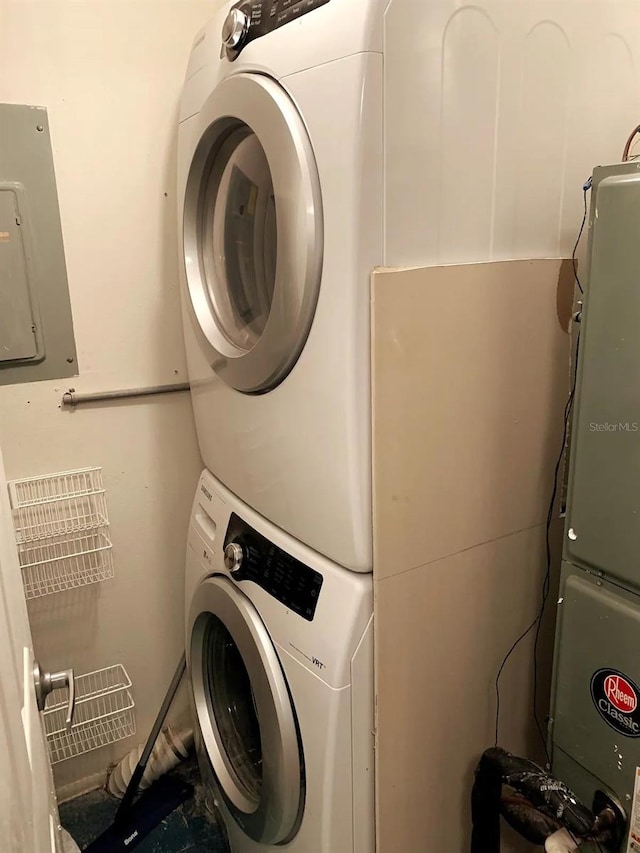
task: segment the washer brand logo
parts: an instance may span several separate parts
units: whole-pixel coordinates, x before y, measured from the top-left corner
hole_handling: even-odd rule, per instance
[[[608,725],[621,734],[635,738],[640,737],[640,711],[638,707],[638,698],[640,690],[637,685],[620,672],[612,669],[603,669],[597,671],[591,678],[591,696],[598,713]]]
[[[625,679],[618,675],[610,675],[605,678],[604,685],[604,691],[607,699],[619,710],[625,713],[631,713],[636,710],[638,703],[637,697],[635,692],[629,683]]]
[[[210,502],[212,499],[212,495],[204,485],[203,483],[201,486],[201,491]]]

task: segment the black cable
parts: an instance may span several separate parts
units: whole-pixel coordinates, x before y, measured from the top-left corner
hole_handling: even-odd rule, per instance
[[[581,294],[583,293],[583,288],[577,272],[577,267],[576,252],[582,236],[588,213],[587,198],[587,194],[592,185],[592,178],[590,177],[583,185],[584,212],[582,221],[572,253],[572,262],[574,277],[577,285]]]
[[[575,372],[573,386],[569,398],[565,407],[562,446],[555,468],[552,495],[547,516],[546,535],[546,553],[547,559],[545,575],[542,588],[542,596],[540,608],[534,619],[513,644],[507,653],[498,671],[495,682],[496,702],[495,745],[498,746],[500,703],[500,691],[499,686],[502,672],[511,655],[519,645],[534,628],[536,628],[534,647],[534,682],[533,687],[534,719],[542,740],[547,760],[549,759],[545,736],[538,719],[535,704],[537,692],[537,666],[536,662],[538,638],[550,587],[551,555],[550,532],[557,491],[558,476],[564,453],[572,404],[575,393],[575,378],[577,374]]]
[[[517,639],[506,654],[498,671],[495,682],[496,702],[495,738],[495,746],[498,747],[499,735],[500,698],[500,680],[503,670],[511,655],[520,643],[530,632],[534,627],[539,617],[537,615],[534,620]]]
[[[537,620],[533,654],[533,709],[534,719],[543,744],[547,761],[550,757],[547,746],[547,738],[543,727],[538,717],[536,704],[538,681],[538,668],[537,663],[539,638],[544,614],[550,590],[550,581],[552,560],[551,543],[551,530],[553,519],[553,511],[557,496],[558,488],[558,478],[565,451],[572,408],[575,395],[577,380],[577,369],[580,341],[579,331],[576,344],[574,371],[571,390],[564,410],[562,439],[560,451],[554,470],[552,493],[549,505],[546,523],[546,570],[542,590],[542,597],[540,609]]]
[[[541,605],[536,617],[515,641],[503,659],[495,679],[496,707],[495,732],[495,746],[498,746],[499,736],[500,701],[500,681],[503,670],[514,651],[535,627],[536,629],[533,656],[533,712],[535,723],[541,738],[547,761],[550,759],[546,736],[538,718],[536,706],[537,688],[537,653],[540,632],[550,588],[551,562],[552,562],[550,534],[553,517],[553,510],[557,496],[559,471],[564,456],[570,418],[577,382],[577,368],[580,338],[578,333],[576,347],[574,372],[571,390],[564,411],[562,444],[554,471],[553,488],[547,516],[546,529],[546,569],[542,587]],[[576,252],[582,236],[587,217],[587,194],[592,185],[592,177],[583,184],[584,214],[572,254],[572,262],[574,277],[581,294],[583,290],[577,271]]]
[[[550,538],[553,515],[553,509],[557,495],[559,470],[564,456],[572,407],[577,383],[577,370],[580,341],[579,331],[576,344],[574,370],[571,391],[565,408],[562,444],[557,462],[554,471],[554,479],[551,499],[548,511],[546,526],[546,570],[543,586],[541,609],[535,635],[533,657],[533,712],[535,723],[543,745],[548,762],[550,758],[547,745],[547,735],[538,717],[536,705],[538,682],[538,649],[540,632],[550,589],[551,555],[551,545]],[[584,214],[572,254],[572,261],[574,276],[581,295],[584,291],[577,272],[576,252],[582,236],[587,216],[587,194],[593,185],[591,176],[583,185]]]

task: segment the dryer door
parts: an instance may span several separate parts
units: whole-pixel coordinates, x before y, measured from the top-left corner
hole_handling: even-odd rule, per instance
[[[281,843],[291,838],[297,830],[304,803],[303,763],[295,713],[277,653],[262,620],[252,603],[226,578],[215,575],[201,584],[193,598],[190,614],[188,658],[196,710],[204,747],[220,792],[232,816],[250,839],[266,844]]]
[[[209,352],[212,367],[226,383],[244,393],[264,393],[282,381],[293,367],[305,343],[317,303],[322,267],[323,227],[320,187],[314,156],[305,127],[293,102],[276,82],[259,74],[239,74],[222,81],[205,103],[200,113],[201,135],[192,160],[185,193],[184,220],[184,261],[191,306]]]

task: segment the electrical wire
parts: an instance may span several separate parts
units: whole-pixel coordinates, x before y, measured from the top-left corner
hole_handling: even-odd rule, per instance
[[[534,628],[538,620],[538,614],[532,622],[514,642],[505,656],[497,673],[495,681],[496,705],[495,734],[495,746],[498,747],[499,735],[500,699],[500,680],[503,670],[512,654],[520,643]]]
[[[574,278],[581,294],[584,292],[578,275],[576,253],[583,233],[587,218],[588,213],[587,194],[591,188],[592,184],[592,178],[590,177],[583,185],[583,199],[584,205],[583,218],[572,252],[572,263]]]
[[[559,472],[565,452],[570,419],[577,383],[577,368],[580,340],[579,332],[576,344],[574,371],[571,390],[564,411],[562,441],[560,451],[554,470],[553,484],[546,524],[546,568],[542,587],[540,608],[534,619],[514,642],[503,659],[495,678],[496,709],[495,726],[495,746],[498,746],[499,738],[500,708],[500,680],[506,664],[517,647],[535,628],[535,635],[533,655],[533,714],[536,726],[540,735],[548,763],[550,758],[547,745],[547,739],[537,714],[536,703],[538,674],[537,669],[537,656],[540,631],[549,594],[552,558],[550,536],[553,517],[553,509],[557,498]],[[592,185],[591,177],[583,184],[584,214],[572,255],[574,276],[580,292],[583,293],[583,288],[578,275],[575,256],[585,225],[587,214],[587,194]]]
[[[578,335],[576,350],[576,366],[571,391],[565,407],[563,418],[563,430],[561,448],[554,470],[553,485],[552,493],[547,516],[546,529],[546,568],[543,582],[540,607],[534,619],[516,640],[506,654],[498,671],[495,682],[496,702],[495,743],[497,747],[499,738],[500,692],[500,679],[505,666],[513,652],[532,630],[536,628],[534,644],[533,667],[533,689],[534,719],[539,732],[548,762],[549,758],[545,734],[538,718],[535,703],[537,692],[537,649],[541,626],[550,590],[550,581],[552,558],[550,536],[553,517],[553,509],[556,501],[558,486],[558,477],[565,451],[571,412],[575,395],[577,376],[577,361],[580,340]]]
[[[640,125],[637,125],[632,131],[630,135],[625,144],[622,157],[622,161],[625,162],[629,160],[629,154],[631,147],[633,141],[636,135],[640,135]]]
[[[554,471],[553,488],[546,521],[546,571],[543,583],[541,607],[535,634],[533,656],[533,712],[535,723],[543,744],[547,761],[550,759],[547,746],[547,737],[543,726],[538,717],[536,705],[538,682],[538,648],[542,622],[550,590],[550,578],[552,558],[551,549],[551,529],[553,518],[553,510],[557,496],[559,471],[565,452],[571,413],[577,384],[577,370],[580,342],[580,335],[578,331],[576,344],[574,370],[571,391],[564,410],[562,443]],[[587,216],[587,194],[593,184],[591,176],[583,185],[584,214],[572,254],[572,261],[575,280],[582,295],[583,289],[577,271],[576,252],[582,236]]]
[[[580,335],[578,331],[576,345],[574,370],[571,391],[565,407],[563,419],[563,430],[561,447],[554,471],[553,485],[546,523],[546,571],[543,583],[541,606],[535,634],[533,657],[533,707],[534,719],[544,747],[547,760],[549,760],[546,735],[537,713],[536,702],[538,682],[538,646],[542,622],[550,590],[550,580],[552,559],[551,544],[551,530],[553,519],[553,510],[557,497],[559,472],[564,456],[577,382],[577,370],[580,342]]]

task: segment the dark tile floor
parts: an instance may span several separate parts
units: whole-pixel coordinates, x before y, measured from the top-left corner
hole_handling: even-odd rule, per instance
[[[205,805],[205,799],[195,758],[188,761],[172,772],[194,786],[194,795],[164,820],[134,849],[140,853],[229,853],[220,826]],[[102,788],[60,805],[61,823],[82,850],[112,823],[119,802]]]

